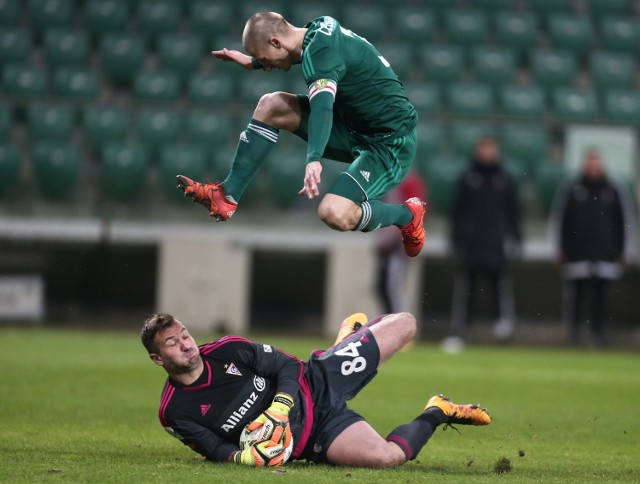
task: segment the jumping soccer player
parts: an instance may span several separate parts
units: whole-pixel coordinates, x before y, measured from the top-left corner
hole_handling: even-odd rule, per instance
[[[417,138],[416,131],[417,113],[405,95],[403,87],[387,60],[365,39],[341,26],[335,19],[325,16],[310,22],[303,28],[293,26],[277,13],[256,13],[246,23],[242,38],[244,49],[254,57],[232,50],[213,51],[214,56],[224,61],[233,61],[248,70],[260,69],[289,71],[292,65],[301,63],[303,76],[308,88],[307,96],[274,91],[261,97],[245,131],[241,133],[230,173],[223,182],[211,184],[199,183],[178,174],[178,186],[189,197],[205,206],[218,221],[229,220],[249,182],[276,142],[281,129],[291,132],[308,142],[304,183],[299,194],[312,199],[319,195],[323,157],[350,164],[321,200],[318,210],[320,219],[333,229],[341,231],[356,230],[367,232],[383,227],[394,225],[400,228],[406,254],[416,256],[424,245],[425,234],[423,226],[425,203],[416,197],[401,204],[386,204],[379,200],[387,191],[401,183],[408,173],[416,154]]]
[[[153,362],[165,369],[169,376],[162,392],[159,415],[163,428],[209,460],[256,466],[280,466],[288,439],[294,438],[292,458],[339,465],[363,467],[395,467],[415,458],[440,424],[487,425],[492,421],[486,410],[476,405],[455,405],[439,394],[431,398],[422,412],[411,422],[399,426],[383,439],[365,419],[346,405],[376,374],[378,368],[416,335],[416,320],[411,314],[401,313],[382,316],[368,322],[362,313],[356,313],[343,322],[335,345],[325,351],[315,350],[306,363],[269,345],[257,343],[238,336],[228,336],[198,347],[182,322],[167,314],[154,314],[143,325],[141,339]],[[242,451],[238,445],[242,429],[250,423],[253,427],[270,426],[272,435]]]

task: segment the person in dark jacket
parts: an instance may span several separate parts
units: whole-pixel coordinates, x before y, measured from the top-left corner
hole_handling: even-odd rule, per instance
[[[607,177],[602,157],[596,149],[586,151],[582,173],[578,178],[569,182],[559,190],[550,219],[550,228],[555,247],[557,264],[562,267],[565,280],[564,303],[568,344],[576,344],[579,340],[581,318],[580,309],[588,287],[592,286],[593,294],[592,298],[593,308],[591,318],[586,320],[591,338],[598,347],[605,343],[604,325],[606,310],[606,291],[610,281],[617,279],[621,276],[625,262],[632,256],[635,234],[635,221],[633,205],[627,192]]]
[[[505,247],[507,240],[514,241],[514,247],[519,247],[521,239],[519,203],[514,178],[500,165],[500,148],[495,138],[483,137],[476,142],[471,167],[462,174],[459,181],[454,206],[452,225],[452,241],[456,256],[462,267],[455,280],[452,305],[452,331],[460,344],[467,338],[471,313],[473,294],[479,278],[484,276],[493,290],[495,314],[494,334],[501,341],[508,341],[513,334],[515,319],[512,285],[506,272],[507,262]]]

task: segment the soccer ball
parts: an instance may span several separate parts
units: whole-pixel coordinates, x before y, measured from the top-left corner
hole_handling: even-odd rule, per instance
[[[264,425],[253,431],[248,431],[248,424],[242,431],[240,437],[239,446],[241,450],[244,450],[257,442],[264,440],[265,437],[269,430],[268,426]],[[293,437],[289,445],[285,450],[282,464],[288,461],[293,451],[294,445]]]

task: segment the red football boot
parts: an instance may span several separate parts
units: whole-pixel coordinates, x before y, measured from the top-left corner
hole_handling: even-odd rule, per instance
[[[414,197],[405,201],[404,204],[413,213],[413,218],[411,222],[400,229],[402,233],[404,250],[408,256],[413,257],[418,255],[425,243],[425,231],[423,225],[424,218],[426,213],[426,204],[419,197]]]
[[[233,215],[237,207],[237,203],[229,201],[225,196],[221,184],[217,183],[213,184],[207,183],[207,184],[196,182],[185,176],[181,175],[177,175],[178,187],[184,191],[185,197],[191,198],[193,202],[197,202],[201,204],[210,211],[210,216],[215,217],[217,221],[226,221]]]

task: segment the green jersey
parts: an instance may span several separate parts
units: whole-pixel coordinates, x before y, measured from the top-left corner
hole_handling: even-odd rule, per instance
[[[308,30],[303,40],[302,63],[303,75],[308,87],[310,101],[317,93],[329,90],[335,97],[334,110],[348,128],[358,134],[374,140],[391,139],[404,135],[411,131],[417,125],[417,113],[405,95],[403,87],[387,60],[365,39],[341,26],[338,21],[325,15],[305,25]]]

